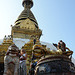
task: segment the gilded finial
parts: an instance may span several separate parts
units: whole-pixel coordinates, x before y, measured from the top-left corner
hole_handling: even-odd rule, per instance
[[[31,0],[23,0],[22,4],[23,6],[23,7],[27,8],[31,8],[33,5],[33,1]]]

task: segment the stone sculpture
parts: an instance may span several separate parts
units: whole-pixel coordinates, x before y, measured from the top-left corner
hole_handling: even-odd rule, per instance
[[[4,75],[18,75],[19,63],[19,51],[18,47],[14,44],[10,46],[9,47],[6,54],[4,58]]]

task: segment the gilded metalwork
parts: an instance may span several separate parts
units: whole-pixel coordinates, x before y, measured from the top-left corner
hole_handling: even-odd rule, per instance
[[[0,62],[4,62],[4,58],[5,54],[8,49],[9,46],[13,44],[13,39],[11,37],[7,37],[7,39],[5,35],[3,42],[0,46]]]

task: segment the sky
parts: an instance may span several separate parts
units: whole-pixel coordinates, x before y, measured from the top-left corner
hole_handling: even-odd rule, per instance
[[[32,10],[33,13],[38,23],[39,27],[42,31],[43,35],[42,35],[40,40],[45,42],[52,43],[57,43],[60,41],[58,40],[63,40],[66,44],[66,46],[70,48],[73,52],[74,51],[73,57],[75,58],[75,44],[74,46],[75,42],[75,0],[33,0],[34,4],[34,5],[31,10]],[[11,25],[14,25],[14,23],[24,8],[23,8],[22,4],[22,0],[0,0],[0,39],[3,39],[5,35],[10,35],[11,33]]]

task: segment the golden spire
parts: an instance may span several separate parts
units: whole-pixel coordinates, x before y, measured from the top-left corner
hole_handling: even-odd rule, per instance
[[[36,28],[38,28],[38,24],[36,19],[34,15],[31,11],[30,9],[33,5],[33,1],[31,0],[23,0],[22,4],[24,8],[24,9],[20,15],[19,16],[15,23],[19,24],[18,21],[27,19],[28,18],[35,23]]]
[[[23,38],[30,39],[33,34],[38,37],[40,38],[41,34],[42,36],[42,31],[40,30],[36,19],[34,15],[30,9],[30,7],[31,9],[33,5],[33,1],[31,0],[23,0],[22,4],[24,8],[24,9],[19,16],[16,21],[14,26],[12,28],[12,34],[11,35],[15,38],[19,37],[17,38]]]

